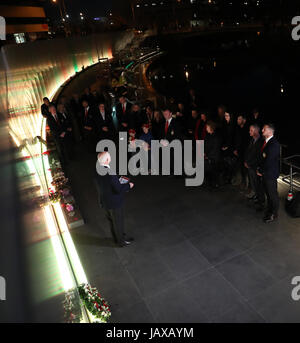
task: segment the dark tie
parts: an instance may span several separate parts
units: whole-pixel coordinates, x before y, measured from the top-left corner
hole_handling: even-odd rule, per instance
[[[263,152],[267,143],[266,141],[265,141],[262,147],[261,151]]]

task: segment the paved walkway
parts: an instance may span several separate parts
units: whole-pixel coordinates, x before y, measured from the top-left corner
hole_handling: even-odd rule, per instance
[[[69,169],[72,184],[75,195],[86,221],[86,225],[73,231],[73,237],[90,282],[97,287],[111,304],[114,322],[187,322],[300,322],[300,302],[293,301],[291,297],[292,287],[291,278],[300,274],[300,221],[289,218],[281,206],[280,219],[275,223],[266,226],[259,215],[250,207],[245,199],[234,187],[230,186],[216,192],[211,192],[204,187],[194,188],[185,188],[183,179],[163,177],[138,177],[134,179],[136,187],[127,197],[126,208],[126,224],[128,232],[135,237],[135,244],[126,248],[115,248],[110,235],[108,225],[97,203],[97,197],[92,178],[95,168],[95,157],[79,153],[81,157],[73,163]],[[286,196],[286,186],[280,186],[282,197]]]

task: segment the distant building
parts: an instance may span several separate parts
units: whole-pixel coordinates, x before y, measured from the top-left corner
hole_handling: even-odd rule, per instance
[[[6,42],[23,43],[27,41],[33,41],[42,38],[46,38],[48,34],[48,25],[47,20],[43,6],[44,4],[44,0],[30,0],[26,1],[18,0],[0,0],[0,16],[4,17],[6,22]]]

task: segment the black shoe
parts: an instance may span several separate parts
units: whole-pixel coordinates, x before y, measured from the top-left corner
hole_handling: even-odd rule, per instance
[[[273,215],[268,215],[270,216],[266,217],[263,219],[265,223],[271,223],[275,221],[278,217],[277,215],[271,214]]]
[[[132,244],[132,242],[126,239],[127,240],[125,240],[121,243],[118,245],[121,247],[126,247]]]
[[[124,236],[124,240],[130,242],[134,242],[134,238],[130,237]]]

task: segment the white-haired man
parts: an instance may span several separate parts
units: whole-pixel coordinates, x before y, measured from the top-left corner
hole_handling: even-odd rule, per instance
[[[102,207],[105,211],[106,216],[109,222],[112,234],[115,241],[118,246],[123,247],[130,245],[133,240],[132,238],[128,238],[125,233],[124,222],[124,194],[134,187],[134,184],[130,182],[126,183],[121,183],[119,177],[116,175],[112,175],[108,172],[101,176],[99,172],[96,175],[96,183],[98,191],[99,197],[99,201]],[[111,157],[108,152],[103,152],[98,155],[98,161],[100,168],[110,169]]]

